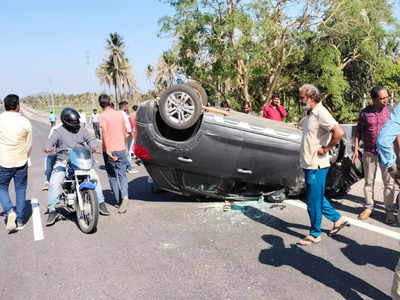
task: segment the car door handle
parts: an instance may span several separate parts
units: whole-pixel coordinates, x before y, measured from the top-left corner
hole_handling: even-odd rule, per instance
[[[237,171],[238,172],[244,174],[252,174],[252,171],[251,170],[238,168]]]
[[[192,163],[193,162],[192,159],[183,157],[178,157],[178,160],[182,162],[188,163]]]

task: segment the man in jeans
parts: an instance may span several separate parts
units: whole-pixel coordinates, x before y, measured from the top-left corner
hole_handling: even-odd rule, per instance
[[[100,139],[100,132],[99,121],[98,119],[99,115],[97,113],[97,109],[93,109],[93,114],[92,112],[91,120],[94,132],[97,139]]]
[[[384,88],[380,86],[373,88],[370,93],[373,103],[362,110],[359,117],[354,145],[353,164],[358,158],[359,143],[361,139],[364,142],[363,165],[365,177],[364,192],[365,200],[364,209],[359,216],[360,220],[368,219],[372,212],[374,207],[374,189],[376,173],[378,166],[377,137],[382,128],[389,118],[391,113],[387,107],[388,101],[388,91]],[[386,168],[380,167],[381,171],[384,188],[383,192],[384,196],[384,202],[386,213],[385,223],[392,225],[394,221],[393,208],[394,210],[394,183]]]
[[[127,155],[126,150],[126,141],[127,131],[124,117],[121,112],[117,111],[112,108],[110,98],[108,95],[103,94],[99,96],[99,103],[103,110],[102,114],[99,117],[99,123],[102,131],[103,151],[103,155],[105,166],[109,179],[110,185],[113,191],[115,199],[115,202],[119,208],[118,213],[126,213],[128,201],[128,183],[126,175],[126,159]]]
[[[400,163],[400,156],[399,149],[397,149],[398,153],[395,153],[393,145],[397,138],[397,145],[399,144],[400,126],[400,105],[397,105],[389,119],[382,128],[377,138],[376,146],[377,148],[379,162],[381,166],[394,180],[399,186],[400,182],[400,169],[398,168]],[[392,299],[400,300],[400,260],[398,260],[394,274],[392,286]],[[397,216],[398,220],[400,224],[400,209],[399,207]],[[380,97],[386,97],[386,93],[380,95]]]
[[[80,127],[80,116],[76,110],[66,107],[61,113],[61,117],[62,126],[53,131],[49,138],[48,145],[45,151],[48,153],[53,152],[55,149],[60,150],[67,150],[76,147],[85,147],[95,153],[97,144],[95,137],[90,135],[87,129]],[[65,178],[66,162],[69,156],[67,151],[57,153],[55,163],[52,169],[49,185],[48,200],[48,210],[49,212],[46,226],[53,225],[57,220],[56,206],[62,191],[62,184]],[[95,170],[92,168],[89,175],[96,183],[95,190],[99,206],[99,213],[103,215],[108,215],[110,214],[106,206],[102,190],[101,183]]]
[[[131,174],[137,173],[139,171],[132,167],[132,165],[130,161],[131,159],[129,152],[132,145],[133,139],[133,127],[130,119],[128,107],[128,102],[124,101],[119,102],[119,107],[121,114],[122,114],[125,121],[125,126],[127,130],[126,143],[126,147],[127,155],[126,160],[127,172]]]
[[[24,226],[24,212],[26,197],[28,161],[28,157],[32,143],[32,130],[31,123],[19,113],[20,108],[18,95],[10,94],[4,100],[5,112],[0,115],[0,202],[4,212],[7,216],[7,223],[6,227],[8,231],[16,230],[22,230]],[[14,212],[13,207],[8,190],[11,179],[14,179],[15,192],[16,196],[16,213]]]

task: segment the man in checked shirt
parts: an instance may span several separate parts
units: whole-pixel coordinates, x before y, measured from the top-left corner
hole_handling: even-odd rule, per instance
[[[382,128],[390,117],[392,108],[387,106],[389,98],[387,90],[381,86],[377,86],[372,89],[370,93],[373,103],[365,108],[360,112],[354,146],[355,148],[353,158],[353,163],[358,159],[359,151],[359,143],[361,139],[364,143],[364,150],[362,158],[365,178],[364,190],[365,200],[364,209],[359,216],[360,220],[367,220],[373,211],[374,205],[374,188],[377,169],[378,165],[377,138]],[[394,216],[393,212],[394,206],[394,182],[386,168],[380,166],[384,188],[383,192],[384,196],[384,203],[386,214],[385,222],[390,225],[394,223]]]

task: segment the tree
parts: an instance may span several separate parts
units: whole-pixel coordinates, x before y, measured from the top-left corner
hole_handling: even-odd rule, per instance
[[[390,72],[390,63],[395,64],[398,60],[400,47],[398,26],[392,16],[392,7],[388,0],[249,0],[163,0],[175,10],[175,15],[163,17],[160,21],[160,34],[171,34],[176,40],[173,51],[175,58],[174,62],[179,72],[201,83],[206,89],[210,97],[230,99],[233,105],[238,107],[244,101],[249,101],[257,111],[264,105],[264,99],[268,101],[274,93],[284,94],[293,99],[300,85],[307,82],[317,85],[322,92],[328,109],[341,121],[352,120],[359,110],[359,101],[364,93],[379,80],[395,86],[396,72]],[[288,101],[294,105],[296,101]]]
[[[101,84],[107,84],[109,87],[114,86],[116,102],[118,104],[121,100],[122,91],[129,93],[133,90],[136,91],[137,89],[133,70],[129,59],[125,57],[125,44],[122,37],[117,32],[110,34],[106,42],[106,48],[108,52],[102,63],[101,63],[96,72]]]

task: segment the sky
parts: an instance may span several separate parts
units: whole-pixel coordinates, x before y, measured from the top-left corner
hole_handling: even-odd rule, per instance
[[[127,1],[115,0],[73,0],[65,1],[43,0],[0,0],[0,58],[0,100],[10,93],[15,93],[23,97],[29,95],[45,92],[75,94],[85,92],[94,92],[109,91],[106,86],[101,86],[95,74],[95,70],[102,61],[106,53],[105,43],[110,33],[117,32],[123,37],[126,44],[126,55],[130,60],[134,69],[138,86],[141,91],[146,91],[151,87],[145,75],[146,66],[150,64],[155,65],[163,52],[171,47],[173,41],[169,38],[158,38],[159,26],[157,22],[162,17],[173,13],[170,7],[158,0],[131,0]]]
[[[47,0],[0,0],[0,100],[10,93],[15,93],[23,97],[44,92],[74,94],[86,92],[114,92],[106,87],[100,85],[95,73],[96,69],[102,61],[106,52],[105,43],[110,33],[117,32],[124,38],[126,45],[126,55],[130,60],[134,69],[139,90],[143,92],[147,91],[151,86],[145,75],[145,71],[148,64],[155,65],[162,53],[170,48],[173,41],[166,37],[160,39],[157,35],[159,28],[158,21],[161,17],[173,14],[173,10],[163,1],[155,0],[71,0],[67,1]],[[400,5],[398,4],[393,13],[400,19]]]

